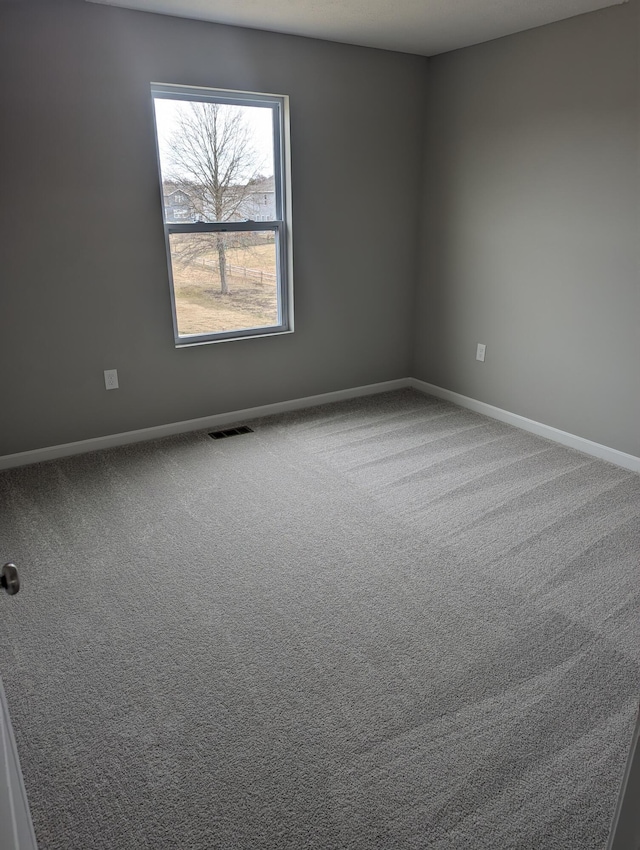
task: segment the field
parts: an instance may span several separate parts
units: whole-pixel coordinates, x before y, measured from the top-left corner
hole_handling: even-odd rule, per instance
[[[278,323],[275,248],[274,242],[262,242],[251,245],[229,245],[225,250],[229,294],[221,295],[218,254],[211,235],[206,234],[207,243],[199,235],[197,245],[191,236],[172,237],[172,264],[178,326],[180,335],[204,333],[274,325]],[[235,234],[223,234],[232,238]]]

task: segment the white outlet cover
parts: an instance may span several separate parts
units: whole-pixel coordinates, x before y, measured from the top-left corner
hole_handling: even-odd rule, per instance
[[[477,344],[477,349],[476,358],[478,361],[485,362],[486,344]]]
[[[104,370],[104,374],[105,388],[108,390],[119,389],[118,374],[116,369],[111,370]]]

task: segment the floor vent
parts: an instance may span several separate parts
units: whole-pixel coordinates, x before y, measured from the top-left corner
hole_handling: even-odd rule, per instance
[[[248,433],[253,433],[253,429],[245,425],[246,426],[241,426],[212,432],[208,434],[211,438],[216,440]]]

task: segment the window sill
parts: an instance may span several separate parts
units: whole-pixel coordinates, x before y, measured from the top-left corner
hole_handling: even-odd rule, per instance
[[[176,341],[174,346],[176,350],[197,347],[206,345],[233,342],[263,338],[277,337],[294,333],[294,329],[290,328],[268,332],[261,332],[257,329],[255,333],[249,333],[241,335],[229,336],[215,338],[197,339],[186,341]]]

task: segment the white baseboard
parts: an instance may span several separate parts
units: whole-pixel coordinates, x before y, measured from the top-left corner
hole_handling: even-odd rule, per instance
[[[396,390],[410,386],[410,379],[403,378],[394,380],[280,402],[204,417],[110,435],[1,456],[0,457],[0,470],[113,447],[138,442],[151,440],[186,432],[218,428],[228,424],[313,406]]]
[[[414,378],[409,378],[408,385],[422,392],[454,403],[460,406],[506,423],[590,455],[635,472],[640,472],[640,458],[555,428],[443,388]]]
[[[0,456],[0,470],[132,443],[156,439],[185,432],[218,428],[228,424],[323,404],[410,387],[426,394],[434,396],[514,426],[624,468],[640,473],[640,458],[597,443],[429,383],[413,378],[403,378],[384,382],[367,385],[204,417],[110,435],[8,455]]]

